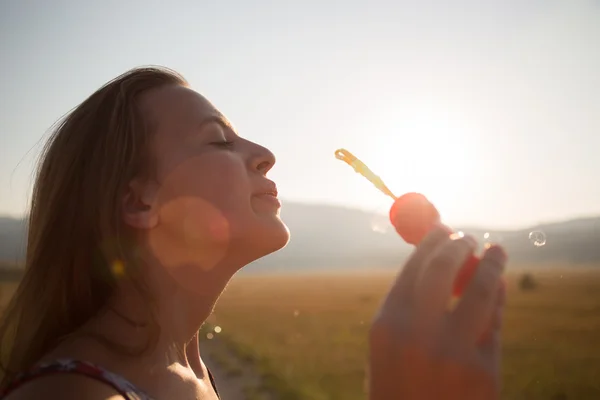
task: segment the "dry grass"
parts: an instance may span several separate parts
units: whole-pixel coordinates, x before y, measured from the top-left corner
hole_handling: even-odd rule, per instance
[[[327,275],[308,277],[273,276],[238,277],[229,287],[219,303],[211,322],[217,323],[246,357],[255,357],[266,374],[293,387],[283,398],[364,400],[364,382],[367,330],[373,314],[393,277],[388,274],[368,275]],[[503,379],[504,377],[504,399],[600,399],[600,270],[565,268],[532,272],[540,286],[531,292],[520,292],[516,283],[517,274],[509,275],[509,299],[505,322]]]

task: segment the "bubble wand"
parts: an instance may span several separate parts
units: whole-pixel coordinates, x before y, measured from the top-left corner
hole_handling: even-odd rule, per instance
[[[346,149],[337,149],[334,156],[352,167],[355,172],[363,176],[385,195],[392,198],[394,202],[389,213],[390,221],[400,236],[409,244],[417,245],[436,224],[440,223],[440,214],[434,205],[423,194],[411,192],[398,197],[388,188],[381,178],[374,173],[359,159]],[[459,297],[477,269],[479,258],[472,254],[460,270],[454,282],[453,295]]]
[[[395,201],[397,198],[385,184],[381,178],[375,174],[359,159],[346,149],[338,149],[335,153],[336,158],[345,162],[353,168],[355,172],[361,175],[371,182],[372,184],[384,194],[390,197]]]

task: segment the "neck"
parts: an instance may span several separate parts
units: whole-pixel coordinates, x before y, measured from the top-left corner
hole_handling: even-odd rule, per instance
[[[146,352],[152,365],[171,365],[175,363],[194,368],[201,364],[197,333],[202,325],[212,313],[217,300],[231,277],[220,272],[229,269],[223,268],[210,272],[189,268],[190,271],[195,270],[197,276],[184,287],[161,268],[152,268],[147,286],[149,294],[143,293],[131,282],[121,282],[107,309],[95,322],[95,330],[108,337],[110,341],[118,343],[130,348],[143,348],[149,343],[154,346]],[[191,290],[190,282],[198,282]]]

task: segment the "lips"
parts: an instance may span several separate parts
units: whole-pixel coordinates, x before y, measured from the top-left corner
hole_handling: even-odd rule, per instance
[[[277,197],[278,195],[277,191],[264,191],[266,192],[261,192],[256,194],[260,196],[266,195],[273,196],[273,197]]]
[[[261,189],[254,193],[254,197],[260,199],[269,203],[276,208],[281,207],[281,203],[277,197],[278,195],[278,191],[276,186],[273,182],[269,181],[269,183],[261,188]]]
[[[277,197],[278,195],[278,191],[276,186],[274,182],[269,181],[269,183],[259,190],[260,191],[255,192],[255,196],[268,196]]]

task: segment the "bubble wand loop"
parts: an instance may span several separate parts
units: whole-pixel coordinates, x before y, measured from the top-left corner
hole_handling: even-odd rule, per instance
[[[335,153],[335,157],[340,160],[345,162],[355,170],[355,172],[361,175],[371,182],[374,186],[384,194],[390,197],[395,201],[397,198],[385,184],[381,178],[375,174],[359,159],[346,149],[338,149]]]
[[[352,167],[355,172],[363,176],[385,195],[393,199],[394,203],[390,210],[390,221],[400,236],[409,244],[417,245],[440,220],[440,214],[433,204],[424,196],[418,193],[407,193],[399,197],[395,196],[379,176],[375,174],[360,160],[346,149],[337,149],[334,156]],[[460,270],[454,282],[453,295],[459,297],[464,289],[473,276],[479,263],[479,258],[472,254]]]

